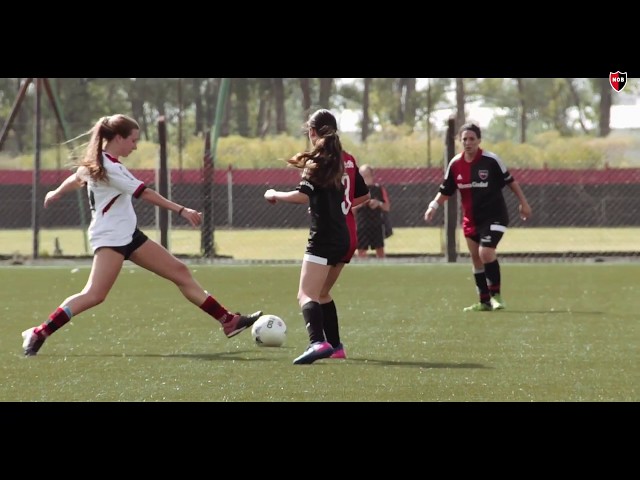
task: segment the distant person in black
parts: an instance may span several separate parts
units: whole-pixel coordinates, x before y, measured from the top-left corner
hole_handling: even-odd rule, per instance
[[[361,259],[367,257],[369,248],[375,250],[376,258],[385,258],[385,228],[382,213],[390,211],[390,201],[386,188],[381,184],[375,181],[374,171],[370,165],[365,164],[360,167],[360,173],[368,187],[371,198],[368,202],[363,203],[354,209],[356,215],[358,246],[358,255]]]
[[[349,208],[343,205],[345,194],[343,179],[345,168],[342,146],[337,134],[335,118],[328,110],[319,110],[308,121],[309,137],[313,147],[311,151],[296,154],[288,163],[303,170],[302,179],[295,190],[283,192],[272,189],[267,190],[264,195],[266,200],[274,204],[279,201],[300,204],[309,204],[310,218],[310,227],[307,246],[303,259],[299,283],[298,298],[309,337],[310,344],[303,354],[294,360],[293,364],[309,364],[320,359],[330,357],[334,352],[334,347],[325,339],[324,324],[324,313],[320,301],[321,293],[332,268],[341,263],[350,250],[350,235],[346,218]]]
[[[436,210],[459,189],[463,215],[462,227],[473,265],[473,271],[480,302],[464,308],[464,311],[490,311],[506,308],[501,296],[501,273],[496,251],[497,246],[507,229],[509,218],[507,207],[502,191],[507,184],[519,200],[519,212],[523,221],[531,216],[532,211],[521,188],[497,154],[480,149],[481,129],[473,123],[467,123],[460,128],[460,138],[464,151],[451,160],[445,173],[444,179],[435,198],[429,205],[424,216],[426,221],[432,221]]]

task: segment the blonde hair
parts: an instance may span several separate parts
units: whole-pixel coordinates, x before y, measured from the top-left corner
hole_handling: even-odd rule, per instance
[[[139,130],[139,124],[132,118],[123,114],[117,114],[110,116],[106,116],[99,119],[89,132],[91,136],[86,148],[84,156],[80,163],[80,166],[86,167],[92,179],[97,181],[106,179],[106,171],[103,164],[103,149],[104,143],[110,141],[119,135],[123,138],[129,137],[133,130]]]

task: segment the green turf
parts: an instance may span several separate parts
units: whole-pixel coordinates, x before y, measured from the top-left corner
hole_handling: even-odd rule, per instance
[[[640,235],[640,228],[510,228],[499,246],[502,253],[622,252],[636,252],[637,240]],[[263,230],[219,229],[213,234],[217,254],[230,257],[237,260],[297,260],[301,258],[309,229],[269,229]],[[385,251],[391,255],[424,254],[443,254],[443,229],[435,227],[418,228],[395,228],[393,236],[386,240]],[[55,239],[59,238],[59,245],[64,255],[86,255],[83,231],[77,229],[42,229],[39,236],[39,255],[44,258],[53,255]],[[26,257],[33,253],[33,233],[29,230],[2,230],[0,234],[0,254],[11,254],[18,252]],[[169,247],[172,252],[183,255],[200,255],[201,230],[185,228],[176,229],[169,232]],[[160,232],[152,229],[142,229],[153,239],[160,241]],[[458,238],[459,250],[466,253],[465,240]]]
[[[2,371],[1,401],[194,401],[267,401],[463,402],[640,401],[640,332],[638,325],[640,264],[510,264],[502,266],[506,311],[462,314],[461,309],[476,300],[468,264],[349,265],[335,289],[348,360],[322,360],[307,366],[292,365],[292,360],[304,350],[307,340],[296,300],[299,266],[192,266],[196,278],[228,307],[249,312],[259,308],[282,317],[288,323],[288,337],[284,348],[255,347],[248,331],[228,340],[212,319],[182,298],[173,285],[127,263],[111,294],[104,303],[78,316],[47,340],[38,357],[22,357],[20,331],[40,323],[65,297],[82,289],[90,269],[84,267],[6,267],[0,268],[3,320],[0,324],[0,367]]]

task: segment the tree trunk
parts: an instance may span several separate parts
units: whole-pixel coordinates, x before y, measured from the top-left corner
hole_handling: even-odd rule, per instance
[[[416,102],[416,86],[417,78],[405,78],[404,103],[404,123],[409,126],[411,131],[413,131],[415,127],[415,120],[417,107]]]
[[[206,79],[205,89],[204,106],[204,113],[205,131],[207,131],[215,124],[215,115],[219,86],[221,82],[221,79],[215,78]]]
[[[527,115],[527,110],[525,98],[525,92],[524,83],[522,78],[515,78],[519,97],[520,109],[520,141],[522,144],[526,143]]]
[[[306,121],[311,112],[312,98],[311,93],[310,78],[300,78],[299,81],[302,94],[302,106],[303,110],[302,114],[303,118],[303,122]]]
[[[231,92],[235,93],[235,105],[238,134],[243,137],[250,137],[249,118],[249,103],[250,99],[248,82],[248,78],[236,78],[231,80]]]
[[[204,133],[204,115],[203,100],[201,90],[202,79],[198,78],[193,78],[192,83],[194,94],[195,118],[195,126],[194,135],[198,136],[199,135]]]
[[[324,108],[329,109],[330,107],[330,100],[331,92],[333,84],[333,78],[320,78],[319,98],[319,102],[320,108]]]
[[[364,86],[362,104],[362,116],[361,135],[361,139],[364,143],[367,139],[369,134],[370,123],[371,123],[369,110],[370,104],[370,90],[372,79],[370,78],[364,78]]]
[[[611,133],[610,120],[612,101],[612,89],[609,83],[609,78],[603,78],[599,80],[600,92],[599,130],[598,135],[600,137],[606,137]]]
[[[466,115],[465,112],[465,103],[466,103],[464,87],[464,78],[456,78],[456,119],[455,117],[456,124],[455,128],[456,134],[465,122]]]
[[[271,95],[271,79],[267,78],[261,78],[259,82],[259,100],[257,120],[256,131],[256,135],[260,138],[264,138],[268,133],[270,125]]]
[[[285,104],[284,85],[283,78],[273,78],[273,88],[275,105],[276,117],[276,133],[279,134],[286,133],[286,115]]]
[[[571,95],[574,103],[578,110],[578,118],[580,125],[582,129],[585,134],[589,134],[590,133],[584,121],[584,112],[581,103],[579,95],[573,83],[573,78],[567,78],[566,80]]]

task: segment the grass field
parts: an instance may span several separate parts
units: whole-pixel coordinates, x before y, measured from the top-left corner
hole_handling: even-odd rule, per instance
[[[500,245],[500,253],[519,253],[606,252],[633,252],[637,250],[637,240],[640,236],[640,228],[513,228],[508,231]],[[265,230],[219,229],[213,234],[217,254],[231,257],[238,260],[300,260],[308,233],[308,229],[277,229]],[[442,229],[433,227],[420,228],[395,228],[394,235],[386,241],[386,252],[391,255],[422,254],[443,254]],[[52,255],[57,237],[64,255],[85,255],[84,233],[80,230],[58,230],[46,229],[40,231],[39,241],[41,256],[46,257]],[[17,252],[30,257],[33,250],[33,233],[29,230],[5,230],[0,233],[0,254],[11,254]],[[169,247],[175,254],[200,255],[201,234],[199,230],[189,229],[173,229],[169,235]],[[151,238],[160,241],[159,231],[143,229]],[[462,252],[467,252],[463,239],[458,240]]]
[[[192,266],[196,278],[232,310],[253,311],[259,308],[282,317],[288,324],[288,340],[282,348],[260,348],[253,344],[249,331],[228,340],[213,320],[181,297],[173,285],[127,263],[107,301],[77,317],[47,340],[38,357],[22,357],[20,331],[41,322],[65,297],[82,289],[89,273],[88,267],[0,267],[3,316],[0,328],[1,401],[24,402],[550,402],[636,402],[640,400],[640,330],[637,319],[640,302],[640,264],[606,263],[585,264],[508,264],[503,266],[503,295],[508,305],[505,311],[462,314],[461,308],[477,300],[468,264],[353,264],[346,268],[335,291],[348,360],[321,360],[311,365],[292,365],[292,360],[304,350],[307,340],[296,299],[299,265]]]

